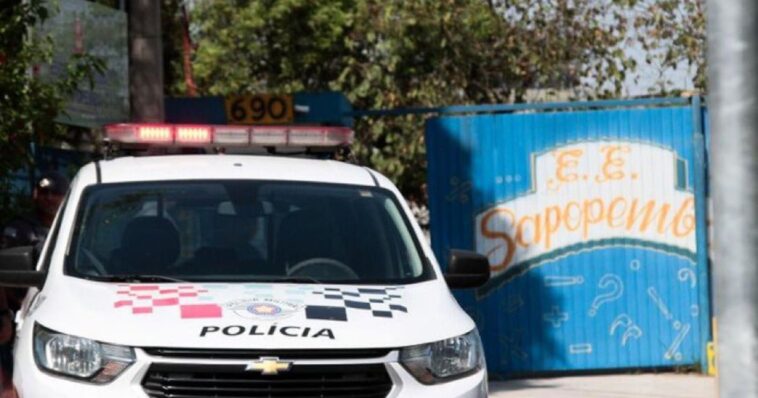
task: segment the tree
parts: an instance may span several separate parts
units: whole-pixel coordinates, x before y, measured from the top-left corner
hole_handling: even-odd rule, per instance
[[[301,90],[332,90],[344,92],[357,109],[515,102],[524,102],[534,90],[567,91],[578,98],[604,98],[620,95],[624,79],[637,66],[623,49],[631,21],[629,0],[364,0],[223,0],[198,2],[193,12],[198,49],[194,59],[195,77],[201,94],[223,95],[241,92],[291,92]],[[422,195],[425,176],[425,157],[423,141],[423,117],[409,116],[400,118],[362,119],[356,124],[357,142],[355,152],[360,160],[393,178],[406,195],[416,199]]]
[[[184,54],[183,41],[184,31],[182,9],[183,0],[162,0],[161,7],[161,28],[163,51],[164,94],[170,96],[184,96],[188,94],[183,68],[183,58]]]
[[[685,67],[694,69],[693,84],[694,88],[701,93],[707,93],[706,34],[706,18],[704,0],[630,0],[631,4],[634,8],[634,25],[638,35],[639,42],[646,55],[646,62],[659,68],[659,81],[656,87],[651,88],[652,93],[659,95],[676,94],[681,89],[665,79],[665,71]]]
[[[61,112],[67,99],[83,81],[91,83],[95,75],[104,69],[102,62],[91,56],[85,54],[73,55],[62,78],[55,81],[44,80],[35,73],[35,66],[50,61],[53,43],[51,38],[33,34],[33,28],[45,22],[49,14],[47,2],[42,0],[28,0],[24,1],[2,0],[0,4],[0,192],[10,192],[9,179],[11,173],[24,169],[31,169],[35,163],[31,151],[32,145],[43,145],[65,139],[65,128],[54,121]],[[3,195],[0,204],[0,217],[8,217],[11,197]]]

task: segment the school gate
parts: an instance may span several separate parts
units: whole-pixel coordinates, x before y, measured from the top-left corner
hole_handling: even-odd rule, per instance
[[[444,116],[428,120],[426,131],[432,242],[437,256],[444,261],[450,248],[472,249],[489,257],[492,279],[479,290],[455,293],[462,306],[477,321],[485,346],[489,370],[495,377],[567,371],[689,367],[706,368],[706,344],[711,340],[706,215],[706,137],[700,98],[682,99],[515,106],[507,113],[466,116]]]

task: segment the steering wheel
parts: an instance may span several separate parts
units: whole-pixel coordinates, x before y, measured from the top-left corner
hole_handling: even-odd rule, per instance
[[[359,276],[347,265],[337,260],[328,258],[317,257],[301,261],[289,268],[287,271],[288,276],[297,276],[298,273],[302,274],[305,269],[318,265],[327,266],[340,271],[352,279],[359,279]],[[313,275],[304,275],[308,277]]]

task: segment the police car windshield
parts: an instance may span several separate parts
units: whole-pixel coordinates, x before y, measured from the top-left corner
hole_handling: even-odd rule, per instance
[[[409,229],[409,223],[393,196],[384,189],[328,184],[258,181],[216,181],[104,184],[87,188],[82,199],[66,270],[68,275],[113,282],[121,277],[144,275],[190,281],[285,281],[304,280],[328,283],[408,283],[432,278],[431,270],[420,255],[418,244]]]

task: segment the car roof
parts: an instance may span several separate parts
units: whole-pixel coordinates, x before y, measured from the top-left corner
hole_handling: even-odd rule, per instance
[[[83,170],[83,174],[92,176],[99,174],[100,183],[138,182],[145,181],[238,179],[319,182],[369,186],[378,185],[375,173],[367,168],[337,161],[279,156],[233,155],[170,155],[164,156],[124,157],[101,161],[84,167],[90,169],[95,168],[100,170]]]

